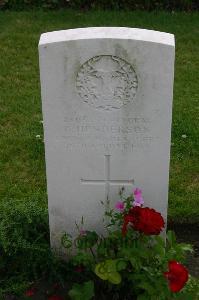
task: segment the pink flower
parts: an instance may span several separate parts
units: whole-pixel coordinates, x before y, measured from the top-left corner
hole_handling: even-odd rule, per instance
[[[138,188],[137,188],[133,190],[134,199],[133,206],[138,206],[140,207],[144,204],[144,200],[142,196],[142,190]]]
[[[87,233],[88,232],[82,229],[80,231],[80,235],[83,236],[85,236]]]
[[[122,212],[124,209],[124,203],[122,201],[118,201],[115,205],[115,207],[118,211]]]

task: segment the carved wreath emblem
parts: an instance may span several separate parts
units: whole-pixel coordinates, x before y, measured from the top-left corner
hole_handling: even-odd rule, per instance
[[[78,92],[83,101],[88,104],[93,106],[98,109],[107,110],[112,110],[121,108],[124,105],[134,100],[134,98],[137,91],[138,83],[137,76],[133,68],[129,63],[122,59],[118,57],[109,55],[100,55],[92,58],[87,61],[81,66],[79,71],[77,75],[77,80],[76,84]]]

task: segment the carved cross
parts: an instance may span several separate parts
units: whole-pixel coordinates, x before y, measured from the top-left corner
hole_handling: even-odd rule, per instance
[[[85,179],[81,179],[81,183],[87,185],[105,185],[105,203],[108,203],[110,196],[110,187],[113,186],[128,186],[133,184],[134,182],[134,180],[133,179],[125,180],[114,180],[110,179],[110,155],[105,155],[105,179],[97,179],[99,180],[91,179],[93,180]]]

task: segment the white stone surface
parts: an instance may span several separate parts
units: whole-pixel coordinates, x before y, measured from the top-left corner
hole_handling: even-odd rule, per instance
[[[119,188],[125,185],[127,194],[131,193],[133,187],[141,187],[144,192],[145,205],[152,207],[161,212],[166,220],[167,215],[169,164],[174,64],[174,36],[171,34],[143,29],[101,27],[97,28],[84,28],[53,32],[42,34],[39,45],[42,101],[44,124],[46,161],[51,243],[54,248],[59,248],[61,234],[66,231],[73,235],[76,231],[75,222],[80,223],[83,215],[85,222],[85,229],[95,229],[102,232],[102,217],[104,209],[100,202],[109,199],[112,206],[119,199],[118,194]]]

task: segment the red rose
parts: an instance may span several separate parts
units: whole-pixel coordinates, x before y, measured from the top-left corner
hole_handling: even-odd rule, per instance
[[[78,266],[76,266],[75,271],[75,272],[80,273],[82,273],[84,271],[84,267],[80,265]]]
[[[130,212],[124,216],[124,222],[122,230],[123,235],[125,235],[127,231],[127,227],[129,223],[134,229],[147,235],[157,235],[160,233],[164,226],[164,220],[160,213],[157,212],[153,209],[151,209],[147,207],[144,208],[142,207],[137,206],[132,208],[128,211]]]
[[[51,295],[53,296],[48,297],[48,300],[64,300],[64,298],[60,296],[56,295]]]
[[[181,290],[185,285],[188,279],[188,272],[186,268],[181,264],[175,261],[170,261],[169,264],[169,272],[164,272],[164,276],[168,279],[169,283],[170,290],[173,292],[177,292]]]
[[[61,288],[60,284],[58,283],[54,283],[53,285],[53,289],[56,290]]]
[[[26,292],[25,290],[25,295],[26,297],[30,297],[34,296],[34,295],[36,291],[36,289],[35,288],[32,288],[28,289]]]

